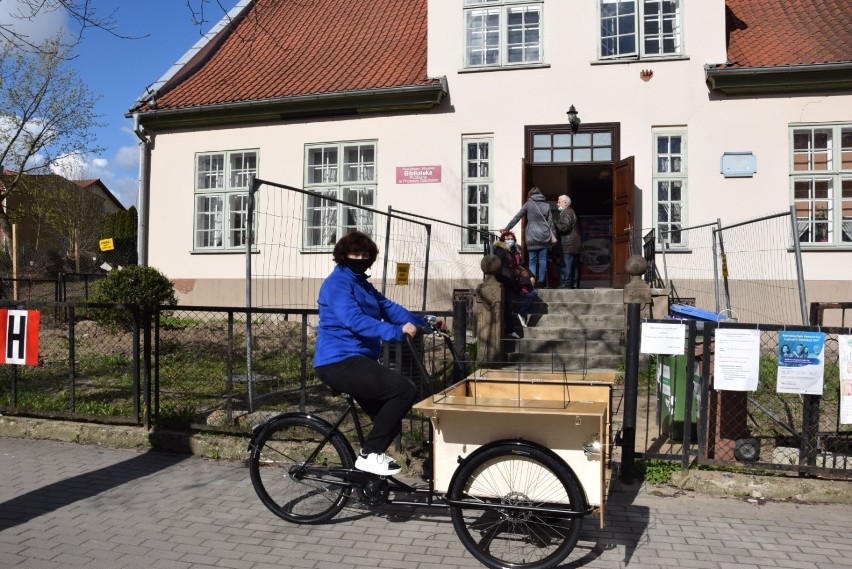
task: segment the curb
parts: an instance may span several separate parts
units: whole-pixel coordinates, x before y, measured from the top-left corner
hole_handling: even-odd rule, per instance
[[[243,436],[159,429],[148,430],[144,427],[87,423],[60,420],[5,416],[0,415],[0,437],[6,437],[39,440],[49,440],[114,448],[144,450],[157,450],[197,455],[209,458],[242,461],[247,458],[247,438]]]
[[[143,427],[86,423],[70,421],[0,415],[0,437],[56,441],[124,449],[168,451],[224,460],[243,461],[247,459],[247,441],[246,436],[160,429],[148,430]],[[852,481],[827,480],[781,476],[776,477],[714,471],[691,470],[687,472],[674,472],[666,485],[642,484],[642,491],[649,494],[674,495],[678,492],[689,491],[699,494],[755,500],[791,501],[809,503],[828,503],[852,505]]]

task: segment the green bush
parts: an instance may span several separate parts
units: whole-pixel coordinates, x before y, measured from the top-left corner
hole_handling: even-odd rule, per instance
[[[177,302],[173,282],[155,268],[131,265],[110,272],[105,279],[98,282],[92,299],[94,303],[127,304],[134,304],[150,308],[160,305],[175,306]],[[91,314],[94,320],[112,329],[130,329],[134,317],[130,311],[98,309]]]
[[[681,467],[680,463],[672,461],[667,461],[659,459],[646,459],[637,461],[635,465],[635,470],[636,478],[652,484],[666,484],[674,472],[678,471]]]

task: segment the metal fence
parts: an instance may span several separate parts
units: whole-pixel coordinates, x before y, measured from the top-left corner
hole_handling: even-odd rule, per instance
[[[251,383],[247,379],[246,351],[248,311],[242,308],[186,306],[157,308],[149,313],[136,306],[83,303],[35,303],[26,305],[5,303],[1,306],[42,311],[38,366],[0,366],[0,413],[20,414],[168,427],[250,432],[251,426],[278,412],[297,409],[321,412],[337,409],[343,400],[326,390],[313,375],[312,361],[315,330],[308,323],[316,320],[317,311],[301,309],[251,309],[253,370]],[[419,345],[430,373],[440,381],[433,387],[414,370],[412,355],[398,344],[388,344],[385,355],[386,365],[395,366],[421,383],[422,392],[444,387],[443,381],[454,375],[450,355],[433,336],[422,337]],[[131,323],[126,329],[109,328],[100,323],[99,314],[114,311],[126,312]],[[455,333],[466,337],[463,301],[454,320],[451,312],[436,312],[460,329]],[[423,425],[409,420],[409,431],[421,432]]]
[[[663,282],[672,289],[672,302],[691,305],[720,313],[743,322],[757,322],[794,325],[807,323],[806,300],[801,254],[792,210],[725,226],[720,219],[714,223],[659,232]],[[654,252],[645,247],[646,258],[654,258]]]
[[[252,244],[246,243],[246,273],[250,278],[246,306],[315,309],[320,284],[335,266],[330,254],[337,240],[350,230],[359,230],[371,236],[378,246],[379,254],[371,270],[373,284],[390,299],[411,309],[432,311],[449,306],[455,289],[470,289],[483,279],[480,264],[482,255],[488,251],[493,236],[486,232],[392,208],[382,211],[373,208],[372,194],[354,188],[347,192],[345,200],[336,198],[337,192],[319,193],[259,179],[254,179],[247,209],[248,224],[255,229]],[[471,234],[475,235],[467,254],[458,254]]]
[[[694,462],[701,465],[736,466],[769,471],[785,471],[819,475],[852,477],[852,426],[840,421],[840,392],[838,346],[838,336],[852,334],[852,329],[754,324],[684,321],[687,325],[685,354],[681,356],[655,356],[652,360],[651,380],[640,393],[645,429],[638,429],[637,448],[646,457],[682,460],[684,467]],[[805,395],[777,392],[781,333],[820,332],[825,334],[822,395]],[[757,388],[753,391],[716,390],[714,384],[715,338],[719,329],[759,330],[760,341]],[[674,325],[682,322],[667,320],[654,322]]]

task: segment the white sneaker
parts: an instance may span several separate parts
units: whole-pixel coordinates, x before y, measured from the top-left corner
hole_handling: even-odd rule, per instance
[[[507,336],[514,339],[520,339],[520,337],[517,333],[513,331]]]
[[[401,467],[397,462],[387,455],[383,453],[370,453],[366,456],[359,454],[355,464],[355,468],[370,473],[383,476],[395,475],[401,471]]]
[[[524,328],[528,327],[527,318],[519,314],[517,314],[517,317],[520,323]]]

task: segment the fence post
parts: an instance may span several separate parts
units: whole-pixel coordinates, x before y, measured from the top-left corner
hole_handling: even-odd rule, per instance
[[[467,333],[467,301],[463,299],[455,299],[453,303],[453,337],[462,367],[454,366],[454,380],[458,381],[466,376],[466,367],[465,363],[467,359],[466,341]]]
[[[152,385],[151,381],[152,355],[152,311],[150,306],[142,306],[143,344],[143,357],[144,379],[145,384],[144,399],[145,408],[144,411],[144,417],[145,427],[150,430],[151,426],[151,399]]]
[[[70,413],[75,413],[76,409],[75,394],[76,373],[75,362],[75,328],[76,318],[74,305],[68,306],[68,329],[69,351],[69,386],[70,408]]]
[[[648,264],[642,256],[632,255],[625,261],[625,270],[630,275],[630,281],[625,285],[623,295],[627,313],[627,320],[624,404],[624,423],[622,429],[622,456],[620,478],[622,482],[629,484],[634,481],[634,472],[638,386],[639,352],[641,333],[640,313],[642,305],[651,303],[651,289],[642,279]]]
[[[140,329],[140,314],[138,305],[116,307],[113,309],[131,309],[133,318],[132,328],[133,350],[133,369],[132,386],[133,392],[132,403],[134,420],[137,426],[140,422],[139,394],[140,388],[140,355],[139,351]]]

